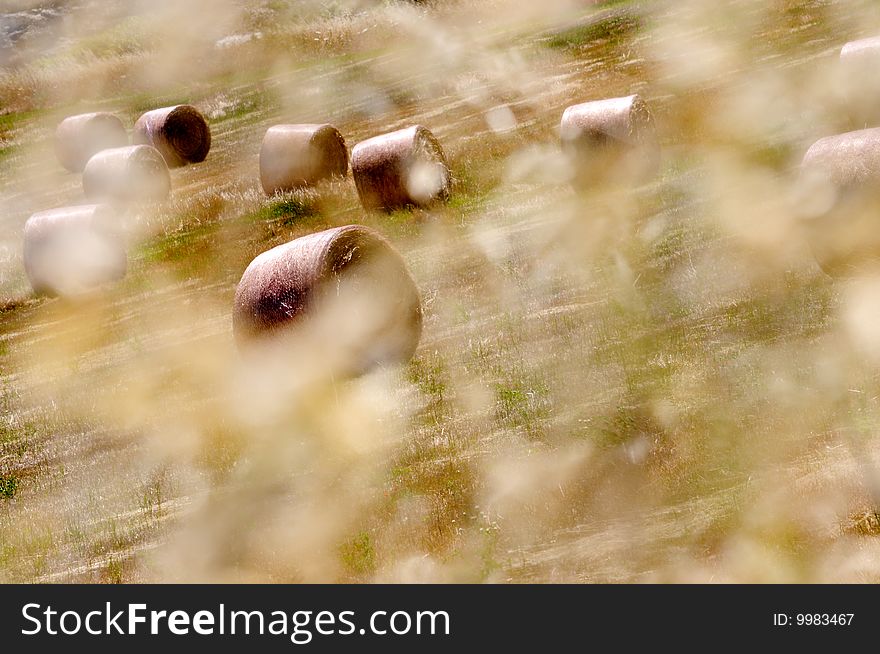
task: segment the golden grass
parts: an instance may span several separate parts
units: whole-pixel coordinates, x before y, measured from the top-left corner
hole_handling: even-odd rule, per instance
[[[746,2],[623,3],[593,10],[558,1],[535,14],[529,3],[388,4],[363,11],[290,15],[290,3],[255,3],[242,15],[221,4],[222,35],[262,31],[262,37],[220,50],[207,38],[165,50],[146,36],[171,30],[158,21],[141,26],[147,56],[89,44],[89,66],[69,58],[2,72],[0,97],[12,111],[0,124],[13,151],[1,159],[0,205],[4,209],[0,354],[4,416],[0,475],[16,478],[14,497],[0,499],[0,578],[5,580],[518,581],[877,581],[880,551],[870,519],[879,404],[873,330],[863,328],[859,306],[874,286],[851,288],[820,273],[801,237],[789,200],[798,157],[812,140],[834,129],[837,116],[826,78],[836,47],[880,20],[868,2]],[[401,249],[424,295],[426,331],[413,363],[346,383],[322,378],[306,347],[255,372],[236,357],[229,322],[235,283],[253,255],[300,235],[351,222],[377,228]],[[174,171],[171,202],[130,215],[132,270],[123,284],[79,303],[30,301],[17,253],[18,230],[31,212],[78,200],[78,180],[59,171],[47,148],[55,121],[71,107],[94,106],[133,120],[145,107],[191,101],[210,118],[214,143],[205,163]],[[349,144],[411,123],[425,124],[443,143],[456,182],[449,205],[387,215],[362,211],[351,181],[325,181],[314,190],[267,197],[259,190],[257,152],[270,124],[317,121],[337,125]],[[644,95],[655,111],[665,154],[660,179],[637,189],[570,190],[555,131],[565,105],[631,93]],[[284,383],[267,391],[264,376]]]

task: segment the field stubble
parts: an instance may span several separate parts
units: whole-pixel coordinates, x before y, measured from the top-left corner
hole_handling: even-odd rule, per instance
[[[869,3],[839,1],[686,3],[623,3],[587,8],[569,3],[497,3],[388,4],[293,13],[292,3],[217,3],[217,29],[176,43],[175,4],[158,3],[155,15],[120,22],[108,8],[105,30],[75,31],[90,4],[79,9],[68,44],[6,68],[0,77],[0,153],[2,224],[0,338],[3,413],[0,437],[0,579],[8,581],[711,581],[876,581],[880,575],[874,433],[880,414],[872,311],[876,281],[836,282],[819,272],[798,229],[794,182],[800,154],[818,137],[840,128],[830,64],[841,43],[880,21]],[[424,296],[424,336],[412,363],[347,382],[326,377],[313,342],[258,362],[239,357],[232,342],[230,310],[235,283],[254,255],[303,234],[346,223],[362,223],[383,232],[403,253]],[[79,180],[54,162],[50,137],[59,117],[85,108],[115,112],[130,126],[144,109],[187,101],[209,116],[214,144],[205,163],[173,171],[171,201],[126,213],[131,270],[123,284],[78,301],[32,299],[20,266],[20,229],[31,212],[82,201]],[[456,183],[448,205],[386,214],[361,210],[351,179],[324,181],[316,189],[266,197],[259,189],[257,155],[265,128],[278,123],[329,122],[352,144],[416,122],[429,127],[444,145]],[[634,93],[644,96],[655,113],[664,150],[661,175],[643,187],[573,189],[555,128],[567,104]]]

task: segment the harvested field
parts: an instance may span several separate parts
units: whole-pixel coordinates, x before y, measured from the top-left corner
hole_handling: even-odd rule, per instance
[[[801,192],[801,161],[811,143],[855,128],[837,73],[843,43],[880,34],[880,6],[867,0],[548,2],[437,0],[433,2],[154,1],[147,16],[125,0],[13,0],[0,25],[0,581],[576,582],[880,582],[880,544],[874,519],[880,507],[880,272],[830,277],[815,263],[808,223],[823,196]],[[327,377],[323,353],[306,349],[253,362],[238,352],[232,330],[233,298],[243,271],[258,254],[302,236],[347,224],[374,228],[399,251],[422,296],[422,334],[413,359],[352,378]],[[80,175],[66,171],[55,158],[55,129],[65,116],[102,111],[118,116],[129,131],[145,111],[182,104],[195,106],[210,126],[210,149],[202,162],[172,169],[168,200],[128,206],[120,216],[129,252],[125,279],[75,300],[35,298],[21,261],[24,223],[33,213],[86,203]],[[387,212],[363,208],[352,177],[330,176],[310,187],[267,195],[260,182],[259,152],[267,128],[281,124],[334,125],[350,147],[380,134],[422,124],[441,142],[452,177],[448,201]],[[560,145],[559,122],[568,105],[636,94],[651,107],[661,153],[657,174],[641,185],[573,184],[574,172]],[[195,34],[193,17],[210,9],[212,18]]]

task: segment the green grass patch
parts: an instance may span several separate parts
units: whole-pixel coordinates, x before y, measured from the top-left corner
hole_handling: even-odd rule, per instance
[[[277,94],[261,88],[237,96],[234,101],[229,102],[228,106],[224,106],[208,117],[212,123],[218,123],[236,119],[244,119],[252,114],[256,115],[263,111],[277,109],[279,105]]]
[[[80,40],[73,48],[71,54],[75,59],[87,61],[92,58],[106,59],[148,51],[156,45],[155,39],[151,37],[140,19],[136,17],[131,17],[100,33]]]
[[[316,215],[316,209],[313,203],[298,197],[284,197],[269,204],[251,215],[251,219],[255,221],[263,221],[275,223],[281,226],[292,225],[304,218]]]
[[[118,98],[119,103],[126,107],[132,121],[145,112],[160,107],[184,104],[192,104],[202,99],[205,91],[197,95],[194,94],[194,89],[179,87],[162,95],[158,95],[150,93],[136,93]]]
[[[357,575],[367,574],[373,571],[376,566],[376,552],[370,536],[367,532],[361,532],[351,540],[343,544],[340,548],[340,553],[341,559],[346,569],[350,574]]]
[[[45,112],[41,110],[30,110],[26,111],[4,113],[0,113],[0,139],[4,138],[19,129],[26,123],[37,118]]]
[[[143,258],[149,262],[178,262],[194,258],[197,252],[210,248],[210,244],[217,231],[217,225],[208,223],[167,234],[148,244],[142,251]]]
[[[124,581],[124,567],[122,562],[115,557],[110,557],[104,570],[103,575],[107,583],[114,584],[122,584]]]
[[[0,475],[0,498],[8,500],[13,498],[18,490],[19,482],[16,476],[12,475]]]
[[[601,14],[589,18],[570,28],[558,32],[551,36],[547,43],[550,48],[579,50],[591,47],[608,45],[615,46],[634,35],[642,26],[642,22],[639,17],[631,13],[623,11],[615,11]]]
[[[425,424],[438,425],[449,414],[449,408],[446,402],[447,387],[446,370],[443,360],[436,354],[426,354],[412,360],[407,369],[407,376],[410,381],[418,386],[427,399],[427,404],[417,417]]]
[[[550,415],[551,400],[548,385],[541,379],[530,379],[520,376],[508,379],[494,384],[494,390],[496,402],[496,419],[503,427],[522,429],[529,437],[536,438],[543,437],[545,430],[545,424]]]

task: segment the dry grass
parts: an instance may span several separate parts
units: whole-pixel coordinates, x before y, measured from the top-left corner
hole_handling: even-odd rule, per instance
[[[288,2],[214,3],[217,24],[195,39],[175,41],[175,3],[158,3],[155,15],[121,20],[125,3],[87,6],[71,25],[95,24],[59,51],[23,50],[16,65],[0,72],[0,203],[1,209],[0,399],[0,578],[7,581],[287,580],[291,581],[876,581],[880,576],[874,490],[880,396],[872,330],[855,318],[873,286],[851,287],[821,274],[801,237],[790,201],[795,166],[808,143],[838,127],[828,74],[837,47],[880,23],[872,4],[846,0],[700,3],[630,2],[594,8],[564,1],[543,3],[494,2],[312,6],[296,13]],[[254,255],[302,234],[351,222],[381,230],[403,252],[423,293],[426,332],[412,364],[345,383],[323,378],[307,347],[254,369],[238,358],[231,338],[230,305],[238,277]],[[31,300],[18,255],[21,226],[32,211],[82,201],[78,178],[62,172],[51,156],[51,132],[58,117],[86,108],[114,111],[130,124],[144,109],[190,101],[210,118],[214,141],[206,163],[174,171],[172,200],[129,215],[131,271],[123,284],[78,302]],[[416,122],[429,127],[444,145],[456,183],[448,205],[387,215],[362,211],[351,180],[323,182],[316,190],[265,197],[259,189],[257,155],[265,128],[279,122],[331,122],[350,144]],[[656,114],[665,153],[661,177],[637,189],[570,190],[555,128],[567,104],[631,93],[646,97]],[[215,48],[216,39],[257,32],[251,39]]]

